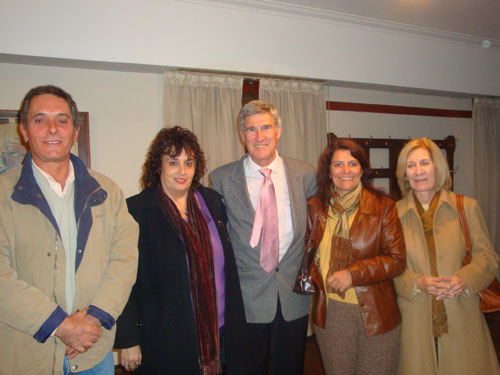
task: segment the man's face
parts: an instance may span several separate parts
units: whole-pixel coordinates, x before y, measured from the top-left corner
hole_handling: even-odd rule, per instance
[[[21,124],[20,129],[24,139],[29,145],[31,150],[34,162],[41,168],[58,165],[56,164],[68,162],[71,148],[74,143],[77,140],[79,128],[75,130],[70,108],[67,102],[62,98],[49,94],[44,94],[33,97],[30,103],[26,124]]]
[[[277,142],[281,135],[281,127],[277,128],[272,116],[267,113],[259,113],[245,118],[242,136],[250,156],[255,163],[262,167],[266,167],[274,160],[276,153]]]

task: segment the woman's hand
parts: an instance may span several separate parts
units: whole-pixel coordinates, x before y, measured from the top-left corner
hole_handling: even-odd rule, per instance
[[[417,288],[423,291],[436,297],[440,296],[443,292],[443,288],[444,286],[442,282],[440,277],[429,276],[427,275],[421,275],[417,280]]]
[[[142,364],[141,363],[142,358],[141,349],[139,345],[133,347],[120,350],[121,365],[128,371],[133,371]]]
[[[467,284],[459,275],[454,275],[450,277],[440,277],[441,282],[445,283],[446,287],[441,295],[436,298],[440,300],[447,298],[452,299],[459,296],[465,292],[467,288]]]
[[[436,297],[437,300],[442,300],[446,298],[451,299],[462,294],[466,290],[467,286],[465,282],[461,277],[456,275],[449,277],[437,277],[424,275],[417,278],[417,288],[423,291]]]
[[[346,269],[344,270],[337,271],[330,275],[327,280],[327,284],[335,290],[341,293],[343,293],[352,286],[352,277],[349,270]]]

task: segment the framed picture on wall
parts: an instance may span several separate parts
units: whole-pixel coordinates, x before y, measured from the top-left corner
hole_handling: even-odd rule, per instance
[[[29,148],[22,139],[17,122],[17,117],[18,111],[14,110],[0,110],[0,175],[10,169],[21,165]],[[90,169],[90,153],[89,130],[89,116],[88,112],[79,112],[77,122],[80,128],[77,141],[73,146],[71,152],[79,157],[85,164]]]

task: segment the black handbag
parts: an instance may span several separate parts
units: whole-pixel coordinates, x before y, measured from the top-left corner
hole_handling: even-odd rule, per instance
[[[309,235],[308,243],[306,244],[304,254],[300,268],[298,272],[293,290],[296,293],[306,295],[310,295],[316,293],[316,285],[313,280],[310,271],[310,266],[314,261],[316,254],[317,249],[315,247],[311,247],[312,238]],[[318,220],[318,212],[316,211],[310,233],[315,233]]]

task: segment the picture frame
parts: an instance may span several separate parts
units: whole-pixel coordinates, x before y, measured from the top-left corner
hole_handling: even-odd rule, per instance
[[[29,148],[22,138],[18,126],[18,110],[0,110],[0,174],[4,173],[8,170],[18,166],[22,164]],[[71,152],[78,156],[83,162],[87,168],[91,168],[90,151],[89,122],[89,112],[78,112],[77,123],[79,126],[79,132],[77,141],[73,146]]]

